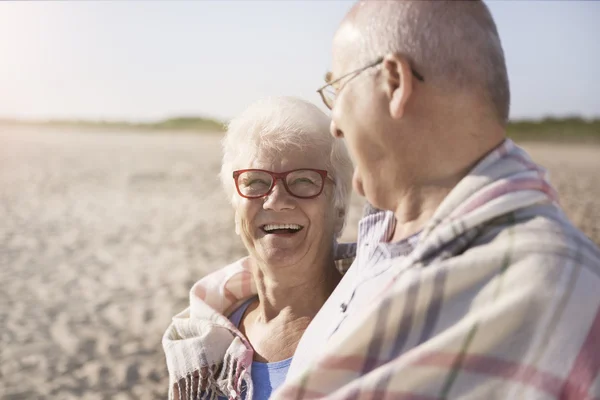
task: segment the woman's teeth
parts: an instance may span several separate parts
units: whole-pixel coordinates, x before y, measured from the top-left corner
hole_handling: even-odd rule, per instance
[[[279,231],[287,231],[287,233],[293,233],[297,232],[302,229],[302,226],[301,226],[297,224],[270,224],[263,226],[263,230],[268,233],[273,233]]]

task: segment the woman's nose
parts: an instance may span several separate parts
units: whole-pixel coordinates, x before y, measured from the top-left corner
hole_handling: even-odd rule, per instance
[[[293,209],[295,206],[295,200],[293,196],[289,194],[281,180],[277,180],[273,189],[266,197],[263,208],[267,209],[271,209],[277,211],[288,209]]]

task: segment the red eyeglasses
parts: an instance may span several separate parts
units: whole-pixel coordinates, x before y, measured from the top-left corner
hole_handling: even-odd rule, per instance
[[[328,175],[328,171],[316,169],[299,169],[278,173],[260,169],[244,169],[234,171],[233,176],[238,194],[244,198],[255,199],[269,195],[275,187],[277,179],[281,179],[287,192],[291,195],[298,198],[305,199],[315,198],[321,194],[323,190],[326,177],[333,181]]]

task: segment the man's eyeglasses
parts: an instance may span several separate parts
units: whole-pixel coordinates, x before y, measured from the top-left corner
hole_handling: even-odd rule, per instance
[[[269,195],[273,190],[276,184],[277,179],[281,179],[287,192],[291,195],[298,198],[307,199],[314,198],[320,195],[323,190],[326,179],[334,180],[328,176],[328,171],[316,169],[298,169],[279,173],[258,169],[245,169],[233,171],[233,176],[238,194],[244,198],[255,199]]]
[[[336,97],[345,85],[352,79],[357,76],[362,72],[372,67],[374,67],[380,64],[384,61],[384,57],[381,57],[373,62],[365,66],[353,71],[346,74],[325,85],[317,90],[321,97],[325,105],[331,110],[334,105]],[[348,79],[344,85],[336,90],[334,85],[339,82],[343,79],[354,74],[353,78]],[[418,80],[422,82],[424,81],[424,77],[416,71],[411,67],[411,72]]]

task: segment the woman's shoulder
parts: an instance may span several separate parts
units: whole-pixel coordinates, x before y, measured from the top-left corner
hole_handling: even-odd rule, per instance
[[[203,277],[193,285],[190,291],[190,305],[193,314],[194,308],[202,309],[206,306],[223,315],[228,315],[244,301],[256,294],[256,287],[250,269],[250,261],[249,257],[244,257]]]
[[[246,300],[229,315],[229,319],[232,323],[234,325],[239,328],[239,325],[244,314],[248,307],[254,300],[256,296],[253,296]]]
[[[342,243],[336,242],[334,246],[334,262],[338,271],[343,275],[353,263],[356,256],[357,249],[357,245],[355,242],[351,243]]]

